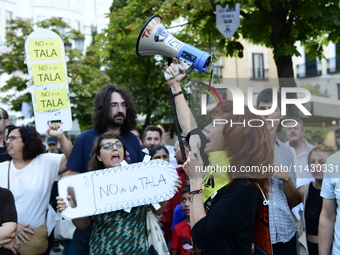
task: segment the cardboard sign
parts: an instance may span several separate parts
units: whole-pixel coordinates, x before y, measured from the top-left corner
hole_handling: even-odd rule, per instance
[[[32,97],[36,127],[37,131],[40,133],[45,133],[48,127],[48,122],[60,122],[61,124],[59,131],[67,131],[72,129],[72,118],[70,106],[67,77],[66,59],[64,49],[64,45],[61,39],[57,34],[50,30],[44,29],[40,29],[31,33],[28,37],[25,43],[26,62],[28,67],[28,72],[30,77],[29,86]]]
[[[178,178],[177,172],[171,164],[162,160],[153,160],[148,162],[144,162],[89,172],[61,178],[58,184],[59,195],[67,201],[67,194],[73,198],[68,207],[62,213],[63,217],[67,219],[72,219],[119,210],[165,201],[171,199],[175,193],[174,189],[175,183]]]
[[[49,39],[39,38],[35,38],[37,39],[28,39],[28,45],[29,51],[30,61],[49,60],[55,60],[59,59],[62,60],[64,56],[62,46],[62,41],[57,38]]]
[[[262,196],[260,196],[258,206],[255,223],[255,227],[253,240],[255,244],[264,254],[268,255],[272,255],[272,248],[270,236],[269,225],[269,208],[267,203],[263,200]]]
[[[60,88],[62,89],[58,89],[44,90],[34,91],[34,95],[36,100],[36,109],[38,112],[47,111],[51,111],[56,110],[65,109],[69,108],[68,101],[67,92],[65,88]]]
[[[222,33],[224,37],[228,39],[232,37],[235,32],[238,28],[240,24],[240,16],[239,18],[240,12],[240,5],[238,2],[233,9],[229,9],[228,5],[224,8],[223,9],[220,5],[216,5],[216,25],[218,30]]]
[[[44,64],[32,64],[33,82],[35,86],[44,85],[54,84],[67,83],[66,78],[65,67],[64,63],[48,63]]]

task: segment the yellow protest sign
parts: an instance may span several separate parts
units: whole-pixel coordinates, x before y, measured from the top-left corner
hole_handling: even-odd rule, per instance
[[[66,88],[61,88],[61,89],[39,90],[34,91],[35,100],[36,104],[36,110],[39,112],[55,110],[64,109],[68,108],[68,98]]]
[[[66,83],[66,79],[64,63],[60,62],[56,63],[36,64],[32,64],[33,82],[35,86],[44,85],[63,83]]]
[[[30,61],[47,60],[53,60],[62,59],[63,57],[61,47],[61,40],[58,38],[54,38],[52,39],[28,39],[28,45]]]

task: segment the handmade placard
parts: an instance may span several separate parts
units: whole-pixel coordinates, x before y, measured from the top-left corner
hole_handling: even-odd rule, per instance
[[[69,206],[62,212],[63,217],[67,219],[71,219],[94,215],[118,210],[127,209],[138,206],[156,203],[171,199],[175,193],[175,184],[178,177],[176,170],[170,163],[162,160],[150,160],[152,161],[132,164],[118,167],[99,170],[61,178],[58,184],[59,195],[69,202]],[[67,195],[71,195],[72,201],[67,200]]]
[[[66,61],[63,42],[59,36],[51,30],[45,29],[40,29],[31,33],[26,40],[25,44],[26,62],[30,78],[29,82],[29,86],[32,96],[36,128],[39,133],[45,133],[48,127],[48,122],[60,122],[61,124],[59,131],[67,131],[72,129],[72,119],[70,106]]]

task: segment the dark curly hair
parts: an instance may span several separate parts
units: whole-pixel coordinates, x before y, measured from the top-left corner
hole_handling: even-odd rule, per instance
[[[93,127],[96,131],[101,133],[107,131],[109,127],[110,120],[110,116],[109,111],[110,113],[111,93],[115,92],[119,93],[125,101],[128,107],[126,113],[126,117],[121,127],[121,132],[125,133],[129,132],[136,127],[137,122],[136,121],[137,110],[132,95],[127,89],[119,87],[113,84],[106,84],[98,91],[94,99],[94,108],[92,118],[92,123]]]
[[[45,152],[45,147],[41,139],[36,131],[29,127],[21,126],[11,126],[13,127],[9,127],[7,137],[8,137],[13,130],[18,129],[20,133],[21,138],[24,144],[23,151],[23,158],[24,160],[28,160],[32,159]],[[12,158],[9,155],[10,159]]]

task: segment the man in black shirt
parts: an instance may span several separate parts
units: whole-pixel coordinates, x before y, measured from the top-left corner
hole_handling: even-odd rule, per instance
[[[7,151],[5,147],[5,142],[4,142],[6,134],[6,129],[10,122],[9,117],[7,111],[0,107],[0,162],[3,162],[7,160]]]

